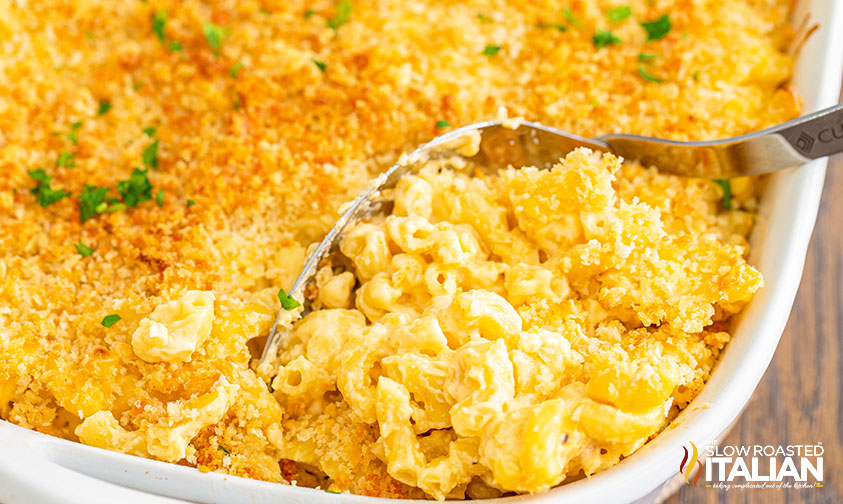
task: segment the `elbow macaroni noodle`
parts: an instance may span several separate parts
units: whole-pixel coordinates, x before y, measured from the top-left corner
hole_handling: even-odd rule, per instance
[[[392,477],[437,499],[464,497],[467,488],[480,495],[542,491],[581,471],[588,475],[617,463],[655,435],[703,384],[708,368],[701,365],[717,356],[706,344],[713,323],[738,310],[762,284],[759,273],[745,262],[742,249],[711,236],[695,236],[666,221],[655,207],[619,197],[613,184],[621,160],[580,149],[550,170],[510,169],[495,177],[473,178],[431,162],[417,174],[404,177],[394,190],[394,213],[357,224],[344,236],[339,247],[354,269],[336,274],[327,266],[317,275],[319,309],[296,324],[273,386],[281,403],[304,402],[307,408],[324,408],[325,401],[344,401],[355,420],[378,427],[374,449]],[[290,459],[321,466],[313,442],[288,435],[277,425],[269,437]],[[729,290],[717,287],[728,280]]]
[[[142,319],[137,329],[133,334],[131,344],[136,355],[147,362],[183,362],[189,360],[194,351],[210,335],[214,314],[214,296],[212,292],[187,291],[181,298],[158,306],[149,317]]]

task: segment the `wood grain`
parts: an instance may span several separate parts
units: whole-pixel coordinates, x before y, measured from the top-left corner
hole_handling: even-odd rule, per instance
[[[721,444],[725,445],[760,444],[764,445],[811,444],[821,442],[824,448],[824,487],[815,489],[770,490],[766,489],[728,491],[684,486],[667,503],[672,504],[726,504],[843,503],[843,417],[841,413],[843,350],[843,213],[843,156],[837,156],[829,165],[820,211],[810,246],[802,280],[789,321],[770,367],[738,422]]]

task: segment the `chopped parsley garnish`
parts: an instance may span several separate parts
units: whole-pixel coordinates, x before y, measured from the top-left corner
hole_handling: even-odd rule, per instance
[[[648,33],[647,42],[660,39],[666,36],[670,32],[672,25],[668,14],[665,14],[655,20],[641,23],[641,25]]]
[[[159,140],[156,139],[153,143],[147,146],[144,150],[142,154],[142,161],[144,165],[152,168],[157,169],[158,167],[158,156]]]
[[[730,210],[732,209],[732,202],[731,181],[728,179],[717,179],[713,180],[722,190],[723,194],[722,199],[722,205],[725,209]]]
[[[495,45],[487,45],[484,49],[483,54],[490,57],[495,56],[501,50],[501,46]]]
[[[336,32],[340,27],[348,23],[350,20],[352,9],[351,0],[338,0],[336,5],[334,17],[327,19],[326,22],[327,26]]]
[[[563,13],[568,20],[572,25],[578,25],[580,24],[579,20],[575,17],[570,8],[566,7],[563,11]]]
[[[325,73],[327,69],[327,64],[324,62],[320,60],[314,59],[312,59],[312,61],[317,68],[323,73]]]
[[[50,182],[53,177],[47,176],[43,169],[27,170],[27,174],[39,183],[30,192],[36,196],[39,204],[45,208],[54,203],[72,194],[62,189],[53,189]]]
[[[197,204],[196,203],[194,200],[190,199],[188,199],[186,205],[187,208],[189,208]]]
[[[540,29],[548,29],[552,28],[557,30],[560,32],[566,32],[568,28],[560,24],[544,23],[538,23],[540,24],[536,24],[536,27]]]
[[[309,10],[305,11],[304,16],[305,19],[308,19],[314,15],[315,15],[315,11],[312,9],[307,9]]]
[[[76,250],[83,258],[91,256],[94,252],[94,249],[85,245],[81,241],[73,245]]]
[[[657,54],[647,53],[640,53],[638,56],[638,61],[643,62],[645,62],[653,60],[659,57],[658,56]]]
[[[105,198],[111,203],[102,203],[98,208],[98,213],[105,212],[111,213],[125,210],[127,208],[125,204],[118,202],[115,200],[111,201],[109,198]]]
[[[99,187],[90,185],[86,183],[82,191],[78,197],[80,204],[80,219],[82,224],[97,214],[106,211],[109,205],[105,200],[109,189],[108,187]]]
[[[77,144],[78,140],[77,131],[82,127],[83,123],[81,121],[77,121],[71,124],[71,131],[65,134],[66,138],[74,144]]]
[[[97,113],[99,115],[103,115],[107,113],[112,107],[112,106],[109,101],[104,100],[100,100],[99,103]]]
[[[599,50],[609,45],[621,43],[621,39],[617,37],[610,32],[606,30],[602,30],[598,29],[595,33],[593,37],[593,41],[595,45]]]
[[[167,22],[167,12],[162,10],[158,10],[153,14],[152,23],[152,29],[154,33],[159,39],[163,43],[165,42],[165,38],[164,29]]]
[[[436,122],[436,128],[439,129],[445,128],[450,126],[451,124],[449,121],[445,120],[440,120]]]
[[[237,75],[239,71],[243,66],[243,65],[242,61],[237,61],[233,67],[231,69],[229,73],[232,78],[236,78]]]
[[[699,79],[699,71],[695,71],[693,75],[692,76],[693,80],[696,81]]]
[[[156,134],[156,128],[154,127],[147,127],[142,130],[143,133],[147,136],[151,138],[152,137]]]
[[[624,6],[611,9],[608,11],[607,16],[610,22],[619,22],[624,20],[630,17],[632,13],[631,7],[627,6]]]
[[[181,43],[177,41],[171,41],[170,44],[170,50],[174,52],[177,52],[182,50],[183,48]]]
[[[218,448],[224,452],[229,455],[231,455],[231,451],[230,451],[221,445],[218,445]]]
[[[294,309],[300,306],[300,303],[290,295],[287,294],[283,288],[279,290],[277,295],[279,299],[284,310],[289,311]]]
[[[106,316],[102,319],[102,320],[101,324],[106,327],[109,328],[113,326],[116,323],[121,320],[121,317],[117,314],[111,314]]]
[[[136,167],[131,174],[129,179],[117,182],[117,189],[121,196],[124,203],[131,207],[135,207],[140,203],[152,199],[152,187],[147,176],[147,170],[142,170]]]
[[[56,166],[59,167],[76,168],[75,159],[75,154],[68,152],[64,151],[60,153],[58,158],[56,162]]]
[[[165,190],[164,189],[160,189],[156,194],[155,199],[156,202],[159,207],[163,207],[164,201]]]
[[[221,47],[222,39],[229,34],[229,29],[225,27],[219,26],[209,22],[204,24],[203,29],[204,34],[215,55],[218,55]]]
[[[645,80],[658,83],[662,82],[663,80],[648,73],[643,64],[638,64],[638,72]]]
[[[477,12],[477,19],[482,23],[486,24],[490,23],[494,20],[493,19],[487,15],[481,12]]]

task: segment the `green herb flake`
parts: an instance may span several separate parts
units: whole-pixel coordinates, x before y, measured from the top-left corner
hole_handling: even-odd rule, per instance
[[[99,101],[97,113],[99,116],[106,114],[110,109],[111,111],[112,106],[109,101],[104,100],[100,100],[102,101]]]
[[[94,35],[92,31],[89,30],[85,32],[86,38],[90,41],[92,41],[94,39]]]
[[[190,199],[188,199],[186,205],[187,208],[189,208],[197,204],[196,203],[194,200]]]
[[[108,204],[105,200],[109,187],[97,187],[86,183],[82,191],[78,197],[80,204],[80,220],[83,223],[92,218],[97,214],[104,212],[108,209]]]
[[[436,122],[436,128],[439,129],[446,128],[450,126],[451,124],[449,121],[445,120],[440,120]]]
[[[728,179],[716,179],[712,181],[717,184],[721,188],[723,193],[721,202],[723,207],[728,210],[732,210],[732,200],[731,181]]]
[[[148,127],[143,129],[142,130],[142,131],[146,136],[151,138],[152,137],[156,134],[156,128],[154,127]]]
[[[237,61],[233,67],[231,69],[229,73],[232,78],[236,78],[237,75],[239,71],[243,66],[243,65],[242,61]]]
[[[563,13],[569,22],[570,23],[575,26],[580,24],[579,20],[576,18],[570,8],[566,7],[563,11]]]
[[[71,123],[71,131],[65,134],[66,138],[74,144],[74,145],[78,143],[78,137],[77,133],[83,124],[80,120],[75,122]]]
[[[221,445],[218,445],[218,448],[224,452],[229,455],[231,455],[231,451],[230,451]]]
[[[81,241],[73,245],[75,248],[78,254],[83,257],[89,257],[94,253],[94,249],[85,245]]]
[[[142,170],[136,167],[131,174],[129,179],[117,182],[117,189],[121,196],[123,203],[131,207],[135,207],[140,203],[152,199],[152,186],[149,181],[147,174],[147,170]]]
[[[624,6],[611,9],[608,11],[607,16],[610,22],[619,22],[625,20],[631,16],[632,12],[631,7],[628,6]]]
[[[106,316],[102,319],[102,320],[101,324],[106,327],[109,328],[113,326],[116,323],[121,320],[121,317],[117,314],[111,314]]]
[[[493,22],[493,19],[487,15],[481,12],[478,12],[476,16],[479,21],[484,24],[488,24]]]
[[[300,303],[290,295],[285,292],[283,288],[279,290],[277,295],[279,299],[284,310],[289,311],[294,309],[300,306]]]
[[[219,26],[209,22],[204,24],[203,28],[203,32],[209,44],[213,50],[215,55],[218,55],[222,44],[222,39],[229,34],[229,29],[225,27]]]
[[[694,81],[698,81],[699,79],[699,71],[695,71],[692,77]]]
[[[502,48],[501,46],[495,45],[487,45],[484,49],[483,54],[490,57],[495,56]]]
[[[560,24],[544,23],[538,23],[540,24],[536,24],[536,27],[540,29],[555,29],[560,32],[566,32],[568,28]]]
[[[308,9],[303,15],[305,19],[308,19],[317,13],[312,9]]]
[[[27,170],[31,178],[39,183],[29,191],[35,195],[40,206],[45,208],[58,201],[71,195],[72,194],[62,189],[53,189],[50,182],[53,177],[47,176],[43,169]]]
[[[152,168],[157,169],[159,165],[158,158],[159,140],[156,140],[145,148],[142,154],[142,161],[144,165]]]
[[[317,68],[323,73],[325,73],[327,69],[327,64],[323,61],[315,59],[312,59],[312,61]]]
[[[60,153],[58,158],[56,162],[56,166],[59,167],[76,168],[75,159],[75,154],[68,152],[64,151]]]
[[[641,25],[648,33],[647,42],[648,42],[660,39],[664,37],[670,32],[672,25],[668,14],[665,14],[655,20],[641,23]]]
[[[621,39],[617,37],[610,32],[606,30],[602,30],[598,29],[595,33],[593,37],[593,41],[597,49],[601,49],[609,45],[621,43]]]
[[[327,19],[326,22],[327,26],[336,32],[342,26],[348,23],[350,20],[352,9],[351,0],[339,0],[336,4],[335,13],[334,17]]]
[[[663,81],[663,80],[659,78],[652,75],[645,69],[643,64],[638,64],[638,70],[639,74],[646,80],[652,82],[659,83]]]
[[[638,61],[643,62],[648,62],[658,58],[658,54],[646,53],[640,53],[638,56]]]
[[[163,207],[164,201],[165,190],[164,189],[160,189],[156,194],[155,199],[156,202],[159,207]]]
[[[164,29],[167,22],[168,16],[166,11],[162,10],[158,10],[153,14],[152,21],[152,30],[162,43],[165,43],[165,38]]]
[[[181,43],[177,41],[171,41],[169,47],[171,52],[177,52],[182,51],[183,47]]]

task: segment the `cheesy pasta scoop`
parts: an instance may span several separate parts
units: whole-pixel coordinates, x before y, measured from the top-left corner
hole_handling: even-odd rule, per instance
[[[315,310],[293,328],[272,387],[289,414],[285,426],[272,429],[270,439],[289,459],[317,466],[331,478],[339,477],[318,453],[317,440],[300,435],[300,425],[343,407],[351,419],[377,428],[377,440],[371,447],[392,477],[437,499],[542,491],[580,473],[588,475],[607,468],[637,450],[697,394],[729,335],[722,330],[729,315],[740,310],[762,283],[761,274],[744,260],[745,248],[714,222],[701,233],[692,220],[694,210],[664,193],[641,193],[641,187],[669,183],[669,178],[610,155],[578,149],[547,171],[527,167],[474,178],[433,163],[402,179],[395,188],[393,213],[354,224],[339,246],[351,264],[344,272],[325,266],[316,277]],[[699,205],[717,205],[706,182],[698,181]]]

